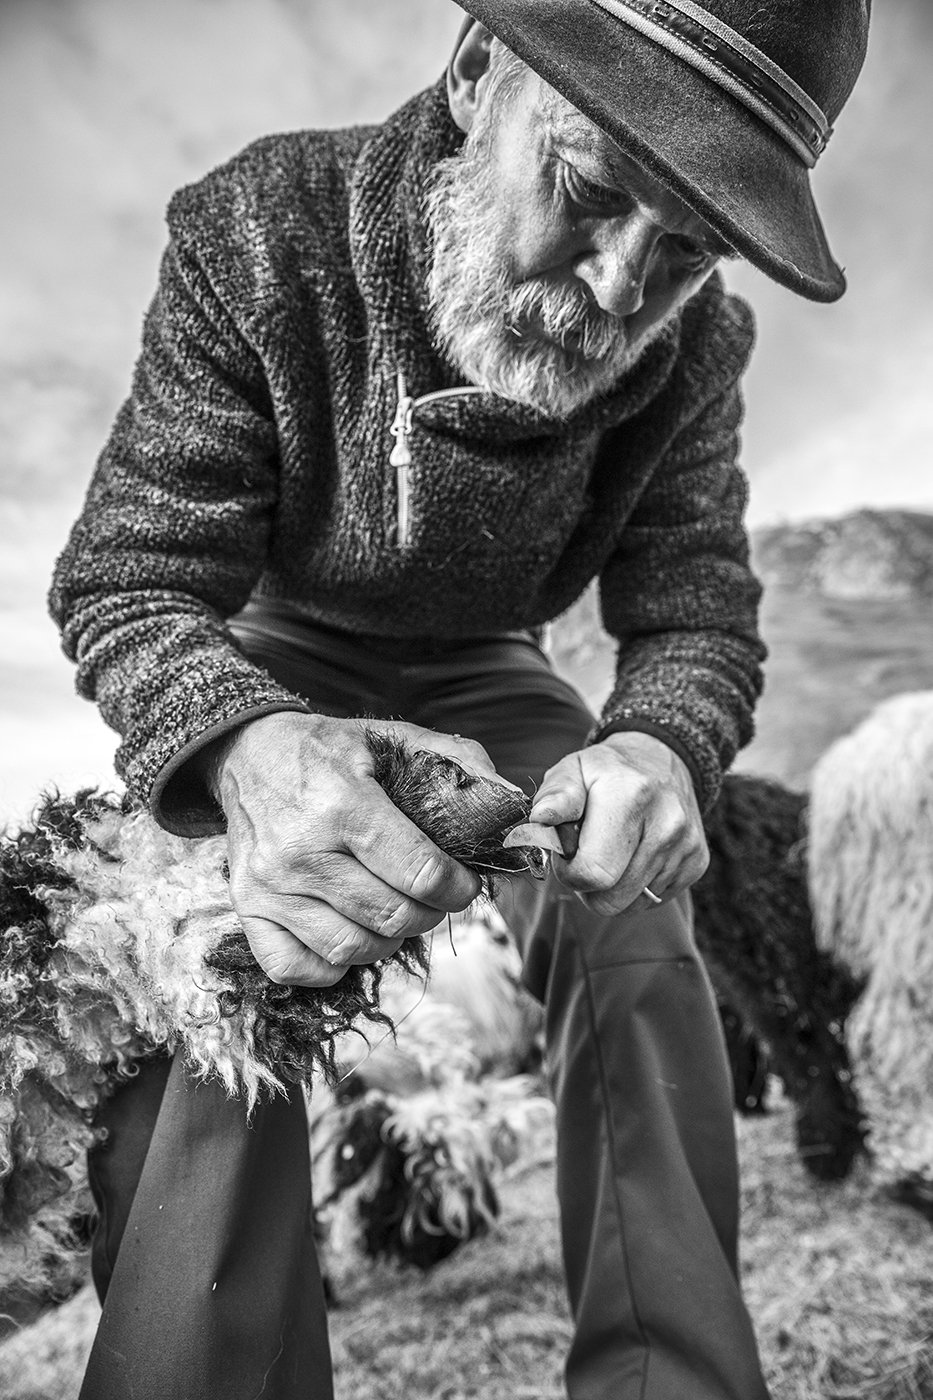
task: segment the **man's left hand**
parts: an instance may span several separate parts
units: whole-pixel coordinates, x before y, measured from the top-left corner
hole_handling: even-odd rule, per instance
[[[547,772],[536,795],[529,820],[578,830],[576,852],[570,858],[554,857],[554,869],[560,882],[577,892],[594,913],[611,916],[627,909],[653,907],[644,891],[646,887],[664,901],[684,891],[700,877],[708,866],[709,854],[691,774],[682,759],[662,741],[643,732],[629,731],[610,735],[602,741],[565,757]]]

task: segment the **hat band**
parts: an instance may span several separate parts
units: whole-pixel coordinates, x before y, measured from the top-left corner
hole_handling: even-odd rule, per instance
[[[740,34],[690,0],[594,0],[590,1],[696,68],[776,131],[808,167],[813,167],[828,142],[832,129],[823,111],[788,74]]]

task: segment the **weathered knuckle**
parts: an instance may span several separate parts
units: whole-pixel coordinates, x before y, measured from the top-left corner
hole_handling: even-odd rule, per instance
[[[693,815],[680,801],[671,801],[666,803],[655,824],[654,828],[658,845],[667,852],[681,850],[685,858],[692,856],[698,848],[705,845],[705,837],[701,825],[694,819]]]
[[[271,978],[281,984],[295,984],[308,985],[323,988],[332,986],[339,982],[346,974],[348,967],[335,965],[319,954],[314,962],[312,975],[294,959],[280,971],[280,976]]]
[[[440,852],[433,852],[415,847],[404,862],[406,886],[414,900],[426,902],[438,895],[448,875],[449,859]]]
[[[710,863],[710,857],[708,849],[705,844],[693,854],[687,864],[687,869],[689,877],[689,883],[696,883],[706,872]]]
[[[656,791],[654,783],[646,776],[637,772],[631,772],[628,777],[627,786],[627,795],[632,805],[640,810],[648,806],[654,798]]]
[[[679,851],[686,857],[691,856],[695,848],[695,844],[690,824],[686,819],[679,815],[670,819],[663,827],[656,842],[659,851],[665,855],[669,855]]]
[[[274,860],[279,869],[290,870],[305,865],[315,846],[307,829],[299,831],[291,831],[280,839],[266,857],[270,862]]]
[[[594,891],[607,892],[613,889],[618,881],[618,872],[600,863],[595,863],[590,867],[589,884]]]
[[[276,964],[267,964],[264,968],[267,977],[276,985],[288,985],[290,980],[287,967],[281,967]]]
[[[352,783],[329,783],[315,795],[313,822],[316,831],[330,835],[351,830],[359,823],[361,808],[359,793]]]
[[[410,901],[396,898],[388,901],[377,913],[372,923],[373,932],[384,938],[403,938],[414,929],[415,920],[415,911]]]
[[[590,856],[585,858],[578,857],[573,863],[565,868],[565,881],[570,887],[587,893],[591,892],[604,894],[614,888],[618,882],[619,873],[599,858]]]
[[[292,953],[284,952],[280,954],[268,954],[260,962],[269,980],[278,985],[290,985],[302,980],[302,972],[299,959]]]
[[[346,858],[344,853],[331,849],[315,848],[307,851],[301,867],[301,873],[304,888],[313,891],[321,891],[338,887],[346,869]]]
[[[278,850],[262,844],[251,849],[236,874],[232,875],[231,884],[238,880],[248,887],[273,888],[280,884],[279,874],[281,866]]]
[[[327,940],[326,948],[320,949],[320,954],[328,964],[336,969],[345,970],[354,963],[361,951],[361,942],[359,934],[350,929],[337,932]]]
[[[337,966],[329,963],[315,976],[315,985],[322,987],[331,987],[340,982],[346,975],[349,970],[349,964],[345,966]]]

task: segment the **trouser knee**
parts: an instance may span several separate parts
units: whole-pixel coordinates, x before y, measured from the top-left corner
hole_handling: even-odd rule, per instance
[[[95,1117],[95,1127],[104,1131],[103,1140],[88,1153],[88,1179],[97,1212],[97,1219],[91,1251],[91,1272],[98,1298],[103,1303],[154,1130],[172,1063],[171,1055],[158,1055],[139,1064],[135,1075],[118,1086],[113,1094],[102,1103]]]
[[[554,979],[574,975],[573,966],[593,972],[600,968],[630,963],[676,961],[681,959],[701,962],[693,935],[692,905],[687,893],[659,908],[608,917],[594,914],[576,895],[561,886],[552,874],[544,882],[525,877],[513,880],[499,900],[499,908],[521,954],[524,986],[543,1004],[547,999]]]

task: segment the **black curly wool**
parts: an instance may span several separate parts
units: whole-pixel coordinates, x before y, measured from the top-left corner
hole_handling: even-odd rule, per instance
[[[767,1113],[767,1098],[770,1063],[767,1051],[747,1021],[720,995],[717,1000],[732,1080],[734,1105],[739,1112],[746,1115]]]
[[[809,1172],[823,1180],[842,1179],[863,1147],[865,1132],[852,1078],[845,1038],[845,1021],[863,985],[818,947],[812,922],[807,883],[806,834],[807,798],[767,779],[730,774],[706,823],[710,854],[710,867],[693,889],[697,941],[718,992],[765,1045],[772,1067],[796,1106],[798,1151]]]
[[[120,805],[87,789],[70,799],[48,794],[36,810],[32,824],[0,839],[0,1095],[18,1105],[0,1183],[0,1240],[18,1241],[25,1260],[31,1220],[45,1213],[46,1245],[40,1286],[50,1300],[68,1296],[81,1281],[68,1260],[80,1246],[81,1218],[59,1218],[54,1208],[70,1191],[66,1144],[87,1139],[91,1113],[62,1088],[72,1070],[81,1078],[81,1057],[61,1035],[58,1024],[59,988],[51,956],[57,940],[49,918],[48,894],[72,888],[74,882],[61,864],[62,848],[76,850],[86,842],[84,823]],[[54,1046],[58,1080],[51,1082],[42,1072],[30,1073],[20,1056],[23,1045],[42,1059],[42,1047]],[[96,1082],[102,1095],[118,1076],[115,1065],[100,1066]],[[37,1285],[27,1268],[25,1292]]]
[[[218,996],[221,1015],[234,1016],[244,1007],[254,1011],[254,1048],[257,1059],[269,1067],[280,1079],[292,1082],[306,1081],[318,1069],[331,1084],[337,1079],[336,1046],[338,1039],[362,1019],[392,1032],[393,1022],[379,1007],[382,966],[350,967],[338,984],[325,988],[273,984],[253,957],[243,933],[227,934],[207,960],[207,965],[227,980],[230,986]],[[422,940],[410,940],[390,959],[412,974],[427,970]]]
[[[387,1258],[427,1271],[454,1252],[465,1241],[487,1232],[489,1220],[499,1217],[499,1199],[488,1176],[477,1182],[470,1198],[462,1232],[458,1233],[444,1223],[431,1172],[413,1171],[413,1159],[384,1128],[392,1113],[388,1102],[378,1093],[369,1093],[352,1103],[344,1132],[340,1138],[334,1173],[335,1195],[356,1183],[368,1171],[375,1179],[360,1197],[357,1208],[364,1252],[370,1258]],[[477,1191],[481,1198],[481,1209],[475,1204]]]
[[[338,1075],[335,1052],[338,1039],[363,1019],[392,1031],[392,1021],[379,1007],[382,965],[352,966],[334,987],[316,988],[272,983],[253,958],[243,932],[227,934],[206,962],[230,984],[220,999],[221,1013],[232,1016],[246,1005],[255,1011],[255,1052],[281,1079],[306,1081],[317,1068],[332,1084]],[[528,857],[520,850],[504,850],[501,843],[507,829],[527,819],[530,804],[523,794],[503,784],[470,774],[456,762],[440,754],[411,749],[390,733],[366,729],[366,736],[374,764],[374,776],[394,804],[441,848],[477,873],[487,894],[492,894],[496,873],[526,870]],[[409,973],[427,970],[427,946],[422,938],[410,938],[388,962],[399,963]]]
[[[0,929],[2,933],[2,967],[4,975],[0,987],[0,1035],[38,1026],[54,1034],[58,988],[46,973],[55,940],[50,927],[45,891],[61,890],[74,884],[60,863],[61,846],[74,851],[86,843],[85,823],[98,819],[104,812],[123,809],[120,800],[86,788],[69,799],[56,794],[47,795],[36,810],[33,824],[0,841]]]
[[[426,1271],[449,1256],[466,1240],[478,1237],[488,1230],[488,1220],[499,1216],[499,1201],[493,1185],[487,1178],[481,1184],[483,1212],[470,1203],[464,1234],[454,1234],[441,1223],[439,1201],[421,1199],[421,1215],[416,1219],[406,1218],[406,1209],[412,1194],[409,1160],[397,1142],[389,1141],[383,1145],[378,1181],[374,1191],[361,1198],[358,1209],[363,1231],[363,1247],[368,1257],[393,1259]]]

